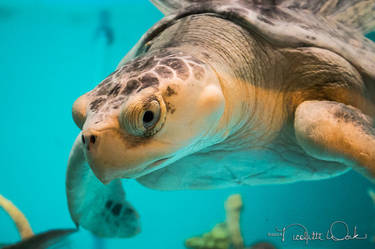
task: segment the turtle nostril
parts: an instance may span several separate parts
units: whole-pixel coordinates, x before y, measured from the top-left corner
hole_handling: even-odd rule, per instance
[[[89,148],[97,144],[97,136],[92,134],[91,132],[83,132],[83,133],[81,137],[82,143],[87,150],[88,151],[91,149]]]
[[[93,135],[91,135],[90,138],[90,143],[95,144],[96,140],[96,137]]]

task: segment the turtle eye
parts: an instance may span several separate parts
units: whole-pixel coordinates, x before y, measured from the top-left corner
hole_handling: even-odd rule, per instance
[[[146,101],[146,103],[135,103],[128,106],[123,110],[123,113],[120,121],[125,129],[131,134],[138,136],[151,136],[160,130],[164,122],[165,117],[161,120],[162,113],[165,113],[165,110],[163,112],[163,106],[165,108],[165,106],[159,102],[157,98],[153,97]]]
[[[150,122],[151,123],[154,119],[154,113],[151,111],[146,111],[144,114],[143,118],[144,126],[148,126]]]
[[[159,120],[160,114],[160,106],[157,100],[154,100],[150,102],[146,109],[143,113],[142,120],[144,128],[148,129],[155,125],[155,123]]]

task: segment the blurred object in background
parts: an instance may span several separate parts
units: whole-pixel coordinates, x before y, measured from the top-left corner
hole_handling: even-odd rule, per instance
[[[96,236],[92,234],[91,233],[93,244],[92,248],[95,249],[104,249],[106,248],[105,244],[105,240]]]
[[[203,235],[195,237],[190,238],[185,241],[185,245],[187,248],[194,249],[229,249],[231,245],[231,241],[227,227],[225,223],[219,223],[209,232],[203,234]]]
[[[56,248],[67,248],[68,246],[68,242],[64,239],[68,236],[72,234],[78,230],[74,229],[57,229],[55,230],[50,230],[46,232],[35,235],[19,242],[14,244],[3,247],[0,249],[46,249],[51,247]]]
[[[106,41],[106,45],[109,46],[114,42],[114,33],[113,29],[110,26],[110,12],[107,10],[101,10],[99,14],[99,25],[97,29],[95,38],[98,39],[102,39],[102,38]]]
[[[375,208],[375,190],[371,188],[368,189],[368,194],[370,197],[374,205]],[[370,237],[371,242],[375,243],[375,235],[374,235]],[[375,225],[374,223],[373,228],[375,231]]]
[[[374,204],[375,206],[375,190],[371,189],[368,189],[368,193]]]
[[[243,206],[242,198],[240,194],[231,194],[225,202],[226,221],[222,223],[218,223],[211,231],[204,234],[200,236],[190,238],[185,241],[185,247],[192,249],[243,249],[245,248],[243,240],[241,233],[240,222],[240,216]],[[260,242],[253,245],[247,249],[276,249],[276,247],[271,244],[267,242]]]
[[[51,246],[61,245],[67,246],[63,243],[63,239],[69,235],[77,231],[77,229],[64,229],[50,230],[46,232],[40,234],[34,235],[30,225],[27,219],[21,211],[10,201],[1,195],[0,196],[0,205],[11,218],[15,224],[21,238],[20,242],[13,244],[0,244],[0,249],[45,249]]]
[[[19,234],[22,240],[26,239],[34,235],[34,234],[29,223],[27,219],[24,215],[12,202],[1,195],[0,196],[0,207],[2,207],[7,214],[8,214],[15,224],[17,228]]]
[[[94,46],[93,51],[94,59],[93,82],[99,83],[103,79],[106,77],[109,68],[108,65],[112,65],[111,60],[112,56],[110,52],[110,48],[114,41],[114,33],[113,29],[110,24],[111,20],[111,15],[110,11],[106,10],[102,10],[99,12],[98,25],[95,31],[94,40]]]
[[[232,243],[235,249],[242,249],[244,246],[240,228],[240,214],[243,206],[242,199],[240,194],[235,194],[230,196],[229,196],[226,202],[225,203],[226,217],[226,221],[227,227],[231,240]]]
[[[275,246],[268,242],[258,242],[254,244],[248,249],[276,249],[276,247]]]

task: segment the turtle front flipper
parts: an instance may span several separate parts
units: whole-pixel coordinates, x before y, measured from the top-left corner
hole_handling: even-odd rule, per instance
[[[106,185],[102,184],[95,176],[91,170],[85,159],[80,133],[74,144],[69,157],[66,183],[66,187],[69,210],[72,218],[77,226],[81,226],[90,231],[94,234],[101,237],[130,237],[136,235],[140,230],[139,216],[130,203],[125,200],[125,194],[120,180],[115,180]]]
[[[342,163],[349,167],[351,167],[369,178],[375,181],[375,130],[373,127],[373,120],[358,109],[348,105],[332,101],[305,101],[298,106],[296,110],[294,124],[296,137],[298,142],[308,154],[318,159]]]

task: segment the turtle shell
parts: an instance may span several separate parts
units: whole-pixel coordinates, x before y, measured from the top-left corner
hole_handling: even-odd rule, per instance
[[[167,15],[146,32],[139,41],[120,63],[119,66],[124,64],[147,51],[149,42],[168,27],[174,24],[177,20],[190,15],[199,14],[213,14],[233,22],[252,32],[257,33],[273,44],[283,47],[317,47],[326,49],[336,53],[343,57],[356,67],[358,71],[368,79],[375,82],[375,43],[365,37],[360,31],[347,26],[340,22],[334,20],[321,12],[321,5],[323,1],[314,0],[310,1],[278,0],[217,0],[195,1],[192,0],[188,1],[181,1],[184,3],[183,8],[174,9],[174,11],[165,12]]]

